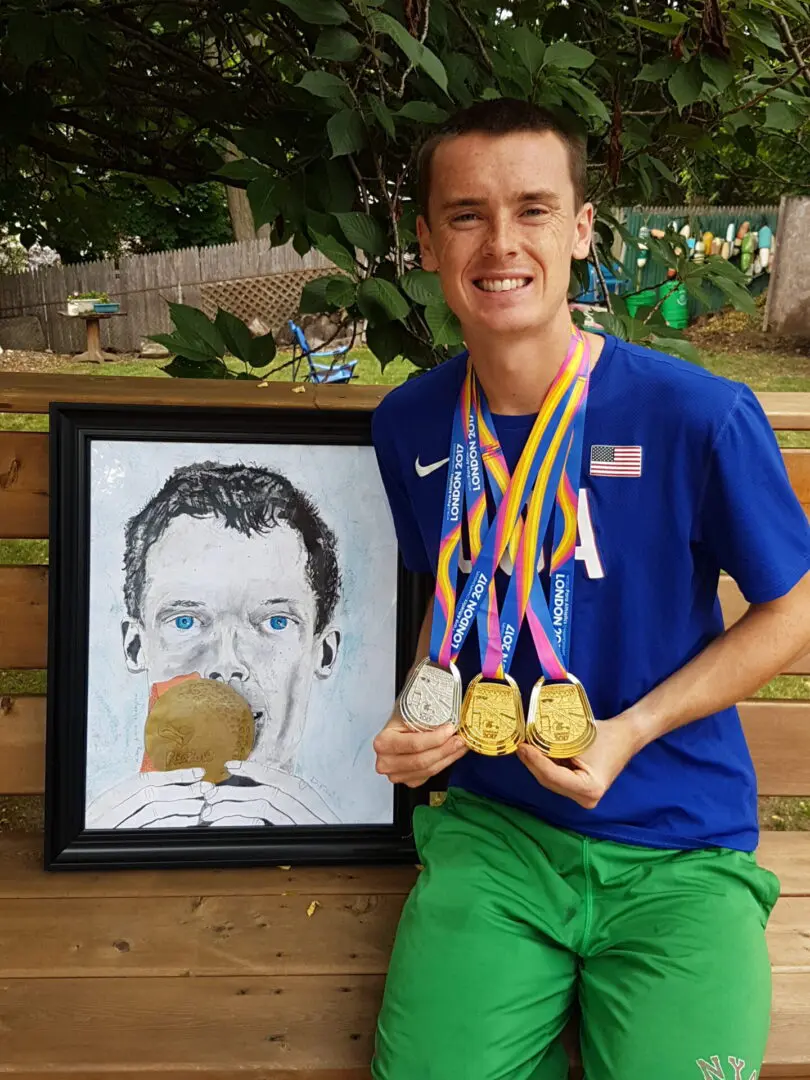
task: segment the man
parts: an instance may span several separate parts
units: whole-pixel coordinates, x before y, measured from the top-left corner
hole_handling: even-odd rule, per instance
[[[255,740],[248,761],[230,764],[231,779],[217,786],[201,781],[201,768],[155,772],[147,759],[140,774],[103,793],[88,809],[88,828],[320,824],[338,820],[319,794],[294,773],[295,756],[304,731],[313,679],[327,679],[334,671],[342,635],[332,622],[341,587],[335,537],[308,498],[281,475],[261,467],[204,462],[177,468],[160,490],[127,525],[124,556],[126,617],[120,625],[126,666],[131,674],[146,675],[152,689],[191,675],[228,684],[246,699],[254,712]]]
[[[554,761],[528,742],[502,758],[472,753],[451,724],[434,731],[411,731],[397,709],[375,741],[379,772],[414,788],[451,765],[448,797],[442,808],[418,808],[413,826],[424,869],[402,915],[380,1017],[373,1074],[377,1080],[563,1080],[568,1066],[559,1036],[578,997],[584,1070],[591,1080],[756,1078],[763,1057],[769,1021],[770,973],[763,928],[779,889],[775,877],[756,865],[756,784],[735,706],[802,652],[810,637],[810,529],[789,484],[773,434],[752,392],[688,364],[608,336],[588,335],[592,367],[582,441],[570,667],[588,692],[597,720],[595,742],[570,761]],[[585,200],[585,146],[566,122],[525,102],[500,100],[476,105],[448,121],[423,147],[418,163],[422,210],[418,228],[424,269],[438,272],[447,302],[460,319],[477,385],[485,396],[508,468],[513,473],[539,409],[566,359],[572,332],[567,296],[571,261],[589,253],[594,211]],[[468,361],[463,354],[389,394],[375,415],[374,439],[405,560],[412,569],[436,573],[453,420]],[[721,569],[735,578],[752,607],[726,634],[715,594]],[[522,626],[511,669],[525,702],[541,671],[533,636]],[[482,669],[473,631],[457,660],[465,684]],[[416,660],[427,656],[432,611],[428,611]],[[501,602],[508,584],[506,559],[496,581]]]

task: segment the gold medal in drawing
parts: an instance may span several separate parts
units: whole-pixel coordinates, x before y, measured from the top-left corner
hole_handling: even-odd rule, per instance
[[[230,775],[225,768],[226,761],[246,760],[252,748],[255,736],[253,712],[246,699],[225,683],[201,678],[192,678],[172,684],[156,698],[147,718],[145,730],[145,751],[152,769],[162,771],[200,767],[205,768],[204,781],[219,783]]]
[[[482,675],[477,675],[470,684],[463,702],[459,735],[469,748],[485,756],[503,756],[514,752],[525,737],[525,728],[522,702],[519,689],[514,679],[506,674],[503,680],[484,679]]]
[[[579,755],[591,745],[596,736],[597,730],[593,713],[584,688],[578,679],[569,673],[566,681],[552,683],[540,678],[534,688],[530,700],[526,728],[526,739],[551,759],[570,759]]]

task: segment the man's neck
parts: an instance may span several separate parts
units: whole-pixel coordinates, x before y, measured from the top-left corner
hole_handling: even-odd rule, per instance
[[[568,353],[571,331],[570,315],[566,306],[553,323],[540,328],[530,335],[522,335],[518,341],[496,335],[468,342],[470,357],[492,413],[504,415],[526,415],[538,412],[550,386]],[[592,366],[600,354],[602,339],[588,335],[591,344]]]

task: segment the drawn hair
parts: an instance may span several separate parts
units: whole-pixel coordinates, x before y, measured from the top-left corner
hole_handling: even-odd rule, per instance
[[[288,525],[300,534],[307,554],[306,575],[316,599],[316,633],[322,632],[332,619],[342,588],[335,536],[323,520],[313,502],[284,476],[263,467],[200,462],[177,468],[160,489],[126,525],[124,563],[125,576],[124,595],[129,618],[143,622],[143,597],[146,579],[146,564],[149,551],[165,532],[174,519],[183,516],[202,519],[214,516],[245,536],[261,535],[280,524]]]

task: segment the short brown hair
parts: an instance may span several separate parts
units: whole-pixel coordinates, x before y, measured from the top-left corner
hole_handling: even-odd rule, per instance
[[[432,160],[436,149],[445,139],[464,134],[476,133],[498,136],[521,132],[554,133],[564,144],[568,152],[571,179],[574,190],[576,209],[580,208],[585,201],[587,180],[587,145],[585,137],[580,132],[573,116],[560,110],[552,110],[520,99],[500,98],[492,100],[480,101],[456,113],[438,127],[426,140],[420,148],[417,159],[417,194],[422,213],[427,216],[431,179]]]

